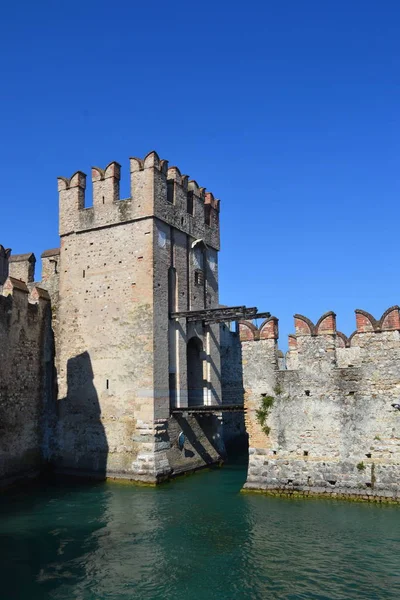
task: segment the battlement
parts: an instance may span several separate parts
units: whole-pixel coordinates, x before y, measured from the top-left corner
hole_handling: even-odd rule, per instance
[[[9,259],[9,276],[15,279],[19,279],[27,283],[34,283],[35,270],[36,258],[33,253],[26,253],[24,254],[11,255]]]
[[[243,320],[239,322],[239,336],[241,342],[248,341],[256,341],[268,339],[277,340],[279,336],[278,323],[278,318],[272,316],[263,321],[263,322],[259,328],[249,321]]]
[[[36,305],[42,302],[49,302],[50,298],[48,292],[44,289],[38,286],[35,286],[30,289],[24,281],[9,276],[0,290],[0,302],[3,301],[2,298],[11,298],[19,304],[23,302],[28,308],[28,304],[32,305]]]
[[[313,494],[381,500],[387,498],[400,499],[399,473],[400,469],[399,437],[397,433],[399,413],[400,335],[400,306],[392,306],[378,319],[360,309],[356,310],[356,330],[349,338],[337,329],[335,312],[326,312],[315,323],[303,315],[294,315],[295,333],[289,335],[289,349],[283,360],[277,346],[277,319],[271,318],[258,328],[251,322],[240,322],[240,331],[246,426],[249,436],[250,455],[246,487],[282,494]]]
[[[120,199],[120,188],[121,166],[116,162],[111,162],[104,169],[92,166],[93,206],[85,208],[86,175],[81,171],[75,172],[70,178],[58,177],[58,185],[60,208],[60,237],[73,233],[112,226],[140,219],[155,217],[197,239],[203,239],[207,245],[219,250],[219,218],[220,204],[211,192],[206,191],[186,175],[182,175],[178,167],[168,167],[168,161],[160,159],[157,153],[152,151],[143,159],[134,157],[130,158],[130,179],[131,197],[127,199]]]
[[[2,345],[7,344],[6,340],[7,336],[11,336],[13,343],[18,344],[19,334],[20,329],[24,330],[26,339],[32,338],[38,341],[45,323],[45,319],[50,303],[50,298],[47,291],[38,286],[28,288],[27,283],[9,276],[0,290],[0,342],[2,339]]]
[[[303,364],[321,363],[325,358],[329,366],[342,368],[358,366],[364,361],[373,360],[373,356],[380,352],[400,352],[400,307],[396,305],[389,308],[384,312],[380,319],[376,319],[369,313],[360,309],[356,309],[356,330],[348,337],[336,329],[336,314],[331,311],[323,314],[315,325],[309,318],[299,314],[294,315],[295,333],[288,336],[289,349],[286,355],[286,368],[291,369],[297,369]],[[241,342],[248,342],[264,340],[273,340],[271,348],[274,353],[278,352],[277,343],[279,335],[277,317],[271,317],[262,323],[259,329],[250,321],[240,321],[239,326],[239,333]]]

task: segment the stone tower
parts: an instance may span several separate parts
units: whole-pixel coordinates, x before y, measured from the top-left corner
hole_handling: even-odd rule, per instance
[[[0,285],[3,285],[8,276],[9,268],[9,258],[11,253],[11,249],[5,249],[0,243]]]
[[[170,313],[218,307],[219,201],[173,167],[152,151],[144,159],[130,158],[131,198],[119,199],[120,165],[114,161],[104,169],[92,168],[93,206],[85,209],[86,175],[78,170],[70,179],[59,177],[60,226],[59,291],[57,346],[57,363],[59,388],[56,461],[59,469],[149,481],[157,481],[175,472],[196,468],[219,459],[219,418],[212,415],[197,418],[171,415],[172,408],[203,404],[215,405],[221,403],[220,378],[219,325],[207,325],[200,321],[190,322],[185,318],[170,318]],[[177,440],[181,430],[185,435],[185,447],[180,449]]]

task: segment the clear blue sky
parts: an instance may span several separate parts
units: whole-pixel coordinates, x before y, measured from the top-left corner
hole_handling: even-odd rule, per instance
[[[244,304],[272,312],[280,319],[281,345],[286,347],[286,335],[294,329],[292,315],[297,311],[316,321],[324,311],[335,310],[340,328],[349,335],[355,327],[354,308],[364,308],[378,318],[387,307],[400,302],[398,207],[400,192],[399,158],[400,84],[400,4],[393,0],[382,2],[360,0],[327,2],[305,0],[236,2],[221,0],[154,2],[83,0],[26,0],[3,4],[0,25],[0,134],[1,205],[0,242],[17,253],[42,250],[58,245],[56,177],[117,160],[123,166],[122,194],[128,195],[128,157],[141,156],[154,149],[221,199],[220,299],[223,304]]]

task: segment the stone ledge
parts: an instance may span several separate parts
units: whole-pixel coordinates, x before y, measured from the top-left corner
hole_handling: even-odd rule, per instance
[[[295,498],[300,499],[317,498],[321,499],[366,502],[375,503],[396,504],[400,504],[400,497],[395,497],[390,493],[386,493],[386,495],[368,495],[364,493],[349,493],[337,492],[328,490],[324,491],[305,491],[282,489],[261,489],[258,487],[254,487],[246,483],[245,486],[241,489],[241,493],[247,493],[262,494],[268,496],[287,498]]]

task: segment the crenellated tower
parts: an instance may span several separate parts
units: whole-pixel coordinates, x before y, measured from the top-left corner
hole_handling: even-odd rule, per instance
[[[219,325],[169,318],[173,312],[218,307],[219,200],[159,157],[156,152],[151,152],[144,159],[130,158],[131,198],[120,199],[119,190],[121,167],[114,161],[105,168],[92,167],[93,206],[85,207],[86,174],[78,170],[70,179],[58,178],[61,246],[58,265],[59,275],[58,338],[57,358],[59,383],[58,465],[61,469],[93,471],[107,475],[154,481],[174,470],[174,441],[183,425],[171,418],[171,409],[195,404],[220,404]],[[202,465],[197,450],[193,459],[178,467],[182,470]],[[205,445],[218,436],[210,424],[212,431],[203,434]],[[218,459],[217,451],[210,448],[208,454]],[[198,421],[190,427],[200,427]]]

